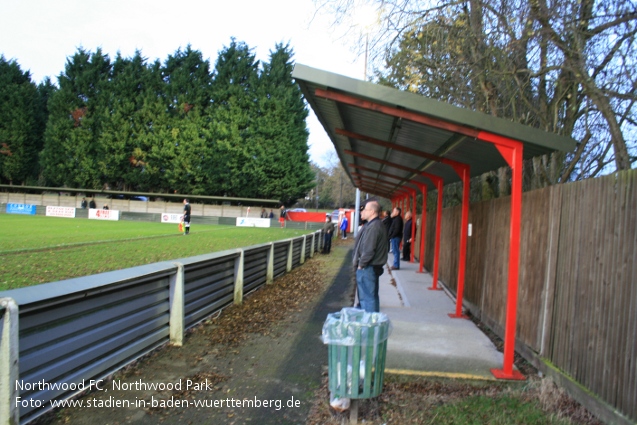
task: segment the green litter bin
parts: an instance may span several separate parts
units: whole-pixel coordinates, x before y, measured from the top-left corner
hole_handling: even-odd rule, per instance
[[[341,398],[359,399],[376,397],[381,393],[383,384],[387,342],[391,327],[390,319],[383,313],[369,313],[359,309],[351,308],[344,308],[340,312],[329,314],[323,327],[322,339],[328,346],[329,389],[332,397]]]

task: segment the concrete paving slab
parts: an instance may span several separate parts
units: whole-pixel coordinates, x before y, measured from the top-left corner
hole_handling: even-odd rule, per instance
[[[386,373],[403,374],[489,380],[495,379],[489,370],[493,368],[501,368],[503,364],[503,354],[499,352],[489,339],[471,320],[451,318],[447,314],[455,312],[455,301],[444,291],[428,290],[432,285],[432,276],[427,273],[417,273],[418,265],[414,263],[401,262],[401,269],[384,273],[380,278],[379,287],[381,311],[387,314],[392,322],[393,330],[388,342],[386,365]],[[397,305],[396,298],[401,301],[401,305]]]
[[[388,281],[384,284],[379,284],[379,297],[381,301],[381,306],[392,307],[399,307],[399,308],[404,306],[401,295],[396,287],[395,281],[389,274],[387,270],[381,275],[381,279],[385,278]]]

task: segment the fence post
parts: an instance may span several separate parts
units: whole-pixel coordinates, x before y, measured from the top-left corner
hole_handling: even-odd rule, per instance
[[[300,264],[304,264],[306,256],[306,246],[307,240],[306,236],[308,235],[303,235],[303,239],[302,243],[300,260]]]
[[[244,270],[244,249],[239,249],[240,254],[235,261],[235,266],[234,270],[235,274],[234,291],[234,304],[241,304],[243,299]]]
[[[312,239],[310,251],[310,258],[313,258],[314,254],[315,245],[316,239],[315,240],[316,234],[316,232],[312,233]]]
[[[286,268],[286,272],[290,272],[292,270],[293,258],[293,246],[294,242],[291,238],[288,250],[288,256]]]
[[[176,346],[182,346],[184,337],[185,308],[184,291],[184,265],[181,263],[174,263],[177,267],[176,273],[170,277],[169,290],[169,324],[170,342]]]
[[[15,405],[16,398],[18,394],[16,390],[16,382],[19,377],[19,326],[18,328],[19,311],[18,307],[14,300],[10,298],[2,298],[0,301],[0,312],[2,319],[1,323],[2,327],[0,338],[0,417],[1,425],[15,425],[19,424],[19,409]]]
[[[270,284],[273,283],[274,279],[274,243],[270,243],[270,247],[268,251],[267,258],[266,284]]]

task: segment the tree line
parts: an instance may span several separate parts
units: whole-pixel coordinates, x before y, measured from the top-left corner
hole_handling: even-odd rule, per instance
[[[117,56],[112,60],[99,49],[90,52],[80,48],[68,60],[55,86],[48,77],[37,86],[16,61],[0,57],[0,182],[10,184],[169,193],[277,199],[289,206],[302,197],[315,185],[315,176],[310,166],[308,151],[308,132],[305,121],[308,111],[298,87],[291,78],[293,52],[289,45],[278,44],[270,52],[269,61],[260,63],[246,44],[233,39],[219,53],[213,68],[200,52],[188,46],[177,50],[164,61],[149,62],[139,50],[131,57]]]

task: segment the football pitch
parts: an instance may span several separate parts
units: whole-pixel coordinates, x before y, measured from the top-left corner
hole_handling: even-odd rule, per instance
[[[182,258],[289,238],[298,236],[308,232],[303,230],[274,228],[254,228],[214,225],[192,225],[190,235],[184,236],[177,230],[177,224],[170,224],[124,221],[108,221],[0,214],[0,291],[131,267],[156,262]]]

